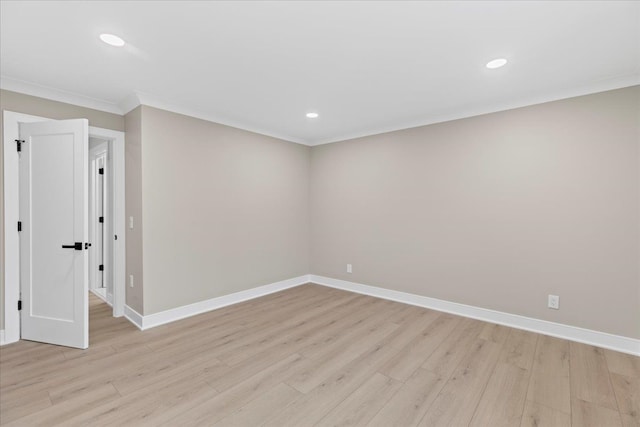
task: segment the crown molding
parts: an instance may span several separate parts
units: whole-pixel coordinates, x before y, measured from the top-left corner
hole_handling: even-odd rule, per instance
[[[429,118],[407,122],[399,125],[376,128],[313,141],[279,133],[216,114],[212,114],[169,102],[151,94],[135,91],[118,103],[114,103],[5,76],[0,76],[0,88],[7,90],[120,115],[126,114],[139,106],[144,105],[239,129],[306,146],[317,146],[398,131],[504,111],[525,107],[632,86],[640,85],[640,73],[604,79],[574,88],[534,96],[511,102],[496,103],[445,114],[433,116]]]
[[[245,123],[240,122],[221,115],[208,113],[204,112],[184,106],[171,103],[156,96],[142,92],[136,91],[120,104],[124,114],[125,114],[141,105],[147,106],[211,122],[270,137],[307,146],[311,145],[307,141],[292,136],[270,131],[260,127]]]
[[[2,75],[0,79],[0,89],[11,91],[33,96],[115,114],[124,115],[141,105],[144,105],[199,119],[224,125],[282,140],[309,146],[308,142],[298,138],[270,131],[256,126],[250,125],[218,115],[202,112],[197,110],[167,102],[155,96],[141,92],[135,91],[118,103],[114,103],[25,81]]]
[[[123,115],[127,114],[136,108],[141,105],[140,98],[138,95],[138,92],[134,91],[129,95],[119,102],[118,105]]]
[[[442,115],[432,116],[427,119],[408,122],[400,125],[376,128],[365,131],[351,133],[315,141],[307,145],[315,146],[338,142],[420,127],[440,123],[488,114],[520,108],[542,104],[550,102],[628,87],[640,85],[640,73],[604,79],[574,88],[534,96],[517,100],[513,102],[504,102],[485,105]]]
[[[21,80],[2,75],[0,77],[0,89],[11,91],[74,105],[114,114],[123,115],[120,107],[115,103],[89,97],[75,93],[62,90]]]

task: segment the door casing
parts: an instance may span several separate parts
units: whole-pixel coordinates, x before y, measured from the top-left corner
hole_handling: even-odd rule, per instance
[[[112,304],[112,292],[109,285],[111,278],[109,273],[111,264],[109,257],[109,251],[113,239],[101,239],[112,234],[110,224],[113,218],[109,215],[99,214],[100,206],[104,203],[104,211],[109,213],[110,198],[110,186],[108,182],[103,183],[107,185],[102,188],[98,172],[100,159],[102,158],[104,171],[103,177],[108,180],[111,176],[108,145],[108,141],[104,141],[93,147],[89,146],[89,240],[92,244],[92,250],[89,257],[89,290],[99,288],[98,282],[102,280],[107,292],[106,296],[108,304]],[[103,264],[107,267],[102,273],[98,272],[98,264]],[[98,216],[105,216],[102,224],[98,220]],[[104,227],[104,235],[101,235],[102,227]]]
[[[17,229],[19,214],[18,158],[15,141],[20,136],[18,123],[45,121],[54,119],[4,110],[3,114],[4,200],[4,295],[2,299],[4,306],[4,338],[0,345],[12,343],[20,340],[20,316],[17,307],[20,293],[19,272],[19,235]],[[125,167],[124,152],[125,136],[123,132],[89,126],[89,136],[109,141],[111,151],[113,155],[111,187],[113,191],[113,203],[110,210],[113,216],[113,234],[118,236],[117,240],[113,240],[113,316],[119,317],[124,315],[125,295],[125,262],[126,258],[125,247]]]

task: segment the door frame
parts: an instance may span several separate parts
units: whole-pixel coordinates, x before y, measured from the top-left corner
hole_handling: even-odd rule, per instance
[[[104,155],[105,159],[105,177],[112,177],[110,156],[109,149],[109,141],[104,141],[92,149],[90,137],[89,148],[89,190],[88,194],[89,202],[89,217],[88,221],[89,235],[89,241],[92,242],[92,247],[97,248],[97,230],[99,222],[96,212],[98,201],[96,177],[97,170],[95,164],[97,158]],[[96,281],[97,277],[96,267],[98,263],[95,250],[90,254],[89,261],[89,291],[96,289]],[[110,212],[110,199],[112,198],[111,185],[106,181],[106,185],[103,189],[103,212]],[[106,239],[106,242],[101,240],[103,252],[103,258],[108,257],[113,239]],[[105,228],[102,238],[112,234],[112,218],[108,216],[108,221],[103,223]],[[102,274],[103,283],[108,284],[111,280],[111,275],[108,268]],[[104,297],[106,302],[112,306],[112,294],[110,299],[107,291]]]
[[[19,123],[45,121],[54,119],[4,110],[3,115],[4,201],[4,293],[3,299],[4,309],[4,339],[0,345],[8,344],[20,340],[20,316],[17,306],[20,294],[19,269],[19,235],[17,229],[19,218],[19,182],[18,158],[15,142],[19,137]],[[124,315],[125,295],[126,289],[125,282],[126,242],[125,214],[125,136],[123,132],[89,126],[89,136],[109,141],[112,158],[112,178],[110,183],[113,190],[112,216],[113,220],[113,233],[119,237],[113,241],[112,249],[113,261],[113,317],[120,317]]]

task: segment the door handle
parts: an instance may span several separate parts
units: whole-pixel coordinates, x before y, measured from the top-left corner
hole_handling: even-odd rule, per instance
[[[62,245],[62,248],[68,249],[83,250],[83,246],[82,242],[76,242],[72,245]]]

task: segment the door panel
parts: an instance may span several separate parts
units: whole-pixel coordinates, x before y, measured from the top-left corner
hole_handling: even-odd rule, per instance
[[[23,302],[21,317],[21,336],[25,339],[81,348],[88,348],[88,303],[87,299],[88,261],[84,244],[87,240],[87,208],[88,172],[87,167],[88,123],[85,119],[20,124],[21,139],[25,141],[20,157],[20,217],[23,225],[20,237],[21,267],[21,298]],[[61,246],[72,246],[77,242],[81,243],[81,250]]]

